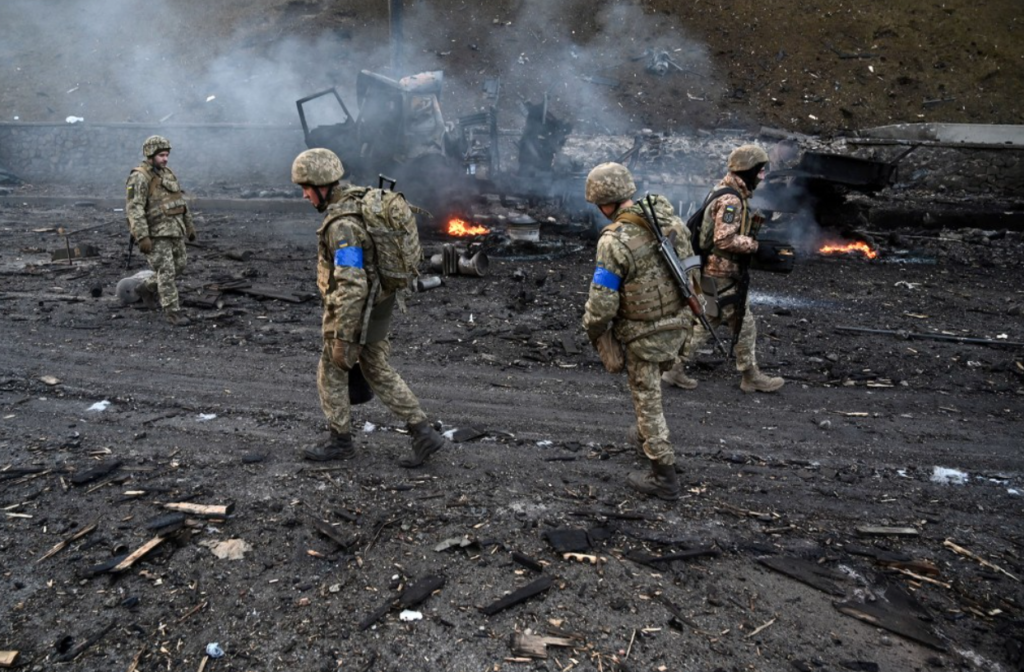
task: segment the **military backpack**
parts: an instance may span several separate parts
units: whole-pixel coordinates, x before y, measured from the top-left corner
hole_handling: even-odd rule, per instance
[[[374,263],[382,289],[391,292],[409,288],[413,280],[419,276],[419,265],[422,255],[415,214],[402,193],[378,188],[348,189],[345,200],[355,199],[358,203],[359,209],[366,231],[374,243],[375,255]]]

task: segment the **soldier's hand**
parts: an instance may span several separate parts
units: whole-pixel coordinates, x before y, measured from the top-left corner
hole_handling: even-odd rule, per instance
[[[196,239],[196,229],[192,226],[186,227],[186,234],[189,242],[194,242]]]
[[[362,347],[360,344],[346,341],[339,339],[334,339],[332,343],[331,358],[332,363],[343,371],[350,371],[355,365],[358,362]]]
[[[153,246],[151,238],[147,236],[138,241],[138,246],[140,250],[143,254],[150,255]]]

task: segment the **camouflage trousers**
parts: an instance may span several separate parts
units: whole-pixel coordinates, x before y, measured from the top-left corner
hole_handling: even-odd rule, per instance
[[[738,340],[735,346],[736,368],[741,372],[756,366],[756,322],[749,306],[749,293]],[[680,354],[680,361],[689,362],[694,361],[698,349],[706,342],[710,335],[697,318],[693,318],[693,327],[683,345]],[[708,320],[714,328],[724,323],[730,327],[730,333],[723,338],[728,345],[737,315],[737,304],[726,301],[726,306],[720,307],[719,314],[714,317],[708,316]],[[733,280],[715,279],[719,286],[726,288],[719,290],[718,297],[719,302],[737,295],[739,288]],[[712,297],[706,297],[710,303]]]
[[[669,432],[663,409],[661,379],[662,372],[671,366],[672,362],[653,362],[638,358],[627,351],[626,366],[629,386],[637,419],[637,427],[643,442],[644,453],[649,459],[664,465],[675,465],[675,454],[669,439]]]
[[[186,248],[184,238],[152,237],[152,249],[147,258],[154,274],[143,282],[147,289],[158,291],[161,306],[164,311],[179,311],[179,299],[176,284],[176,277],[185,270],[187,259]]]
[[[375,394],[392,413],[408,424],[413,424],[427,420],[417,398],[389,362],[390,342],[386,339],[364,345],[359,358],[360,367],[367,382]],[[346,434],[351,432],[351,409],[348,384],[348,372],[340,369],[331,360],[331,341],[325,338],[317,373],[317,385],[322,409],[332,429],[339,433]]]

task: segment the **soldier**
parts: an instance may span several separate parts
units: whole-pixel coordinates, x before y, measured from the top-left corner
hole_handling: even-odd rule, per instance
[[[701,240],[710,242],[710,251],[703,269],[701,285],[706,298],[717,305],[717,314],[708,313],[712,327],[722,323],[731,324],[735,334],[739,322],[735,344],[736,366],[742,374],[740,388],[745,392],[775,392],[784,385],[784,378],[766,376],[758,369],[755,350],[756,332],[755,318],[749,309],[749,259],[759,251],[757,238],[762,221],[760,214],[750,212],[749,199],[763,177],[770,158],[763,149],[755,145],[743,145],[732,151],[727,161],[728,173],[714,189],[731,188],[735,193],[726,193],[708,204],[703,219]],[[679,360],[672,370],[663,375],[663,381],[684,389],[695,389],[698,382],[685,374],[685,365],[695,357],[697,349],[709,335],[699,323],[694,323],[691,335],[686,341]]]
[[[329,424],[330,436],[318,445],[304,449],[304,458],[316,461],[348,459],[354,455],[348,382],[349,372],[358,363],[371,389],[394,414],[406,422],[412,443],[412,455],[398,461],[404,467],[416,467],[448,443],[429,423],[416,397],[389,363],[390,347],[388,332],[396,297],[395,292],[379,291],[376,247],[365,223],[359,201],[367,189],[341,186],[339,182],[345,172],[340,159],[330,150],[318,148],[301,152],[292,163],[291,179],[302,188],[303,196],[325,215],[319,230],[317,279],[324,305],[322,328],[323,345],[318,368],[317,381],[321,405]],[[413,216],[403,198],[398,200],[402,212],[390,214],[400,217]]]
[[[684,330],[689,322],[689,313],[667,265],[661,257],[653,230],[642,208],[631,200],[637,188],[630,173],[621,163],[604,163],[594,168],[586,179],[586,199],[597,206],[612,223],[603,229],[597,247],[596,268],[590,288],[583,323],[588,336],[598,349],[610,370],[616,370],[607,363],[625,350],[625,366],[637,419],[638,441],[651,464],[651,472],[640,471],[629,474],[628,484],[639,492],[667,500],[678,500],[680,490],[675,469],[675,457],[663,411],[660,374],[671,366],[684,340]],[[682,258],[691,254],[684,224],[673,214],[671,203],[658,195],[655,206],[659,222],[667,235],[675,231],[677,254]],[[609,359],[609,347],[614,355]]]
[[[177,178],[167,165],[171,146],[166,138],[154,135],[145,140],[142,150],[145,160],[130,172],[126,185],[126,212],[131,233],[141,252],[145,254],[154,273],[138,287],[139,296],[147,307],[162,307],[170,324],[177,326],[187,326],[191,321],[180,309],[175,277],[185,270],[187,258],[184,237],[193,242],[197,236],[191,213]]]

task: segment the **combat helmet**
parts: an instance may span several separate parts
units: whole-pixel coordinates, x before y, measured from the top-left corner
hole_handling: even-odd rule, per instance
[[[148,159],[163,151],[171,151],[171,145],[169,140],[162,136],[154,135],[147,138],[143,143],[142,150],[144,157]]]
[[[314,148],[302,152],[294,159],[291,170],[291,179],[293,183],[301,185],[324,186],[338,182],[344,174],[344,170],[341,160],[333,151],[323,148]]]
[[[752,169],[760,164],[769,164],[769,158],[766,152],[759,146],[752,144],[747,144],[739,147],[732,151],[728,158],[727,167],[730,172],[740,172]]]
[[[613,162],[609,162],[598,165],[590,171],[586,180],[586,200],[599,206],[612,203],[618,203],[629,199],[636,193],[637,189],[633,178],[629,170],[621,164]]]

